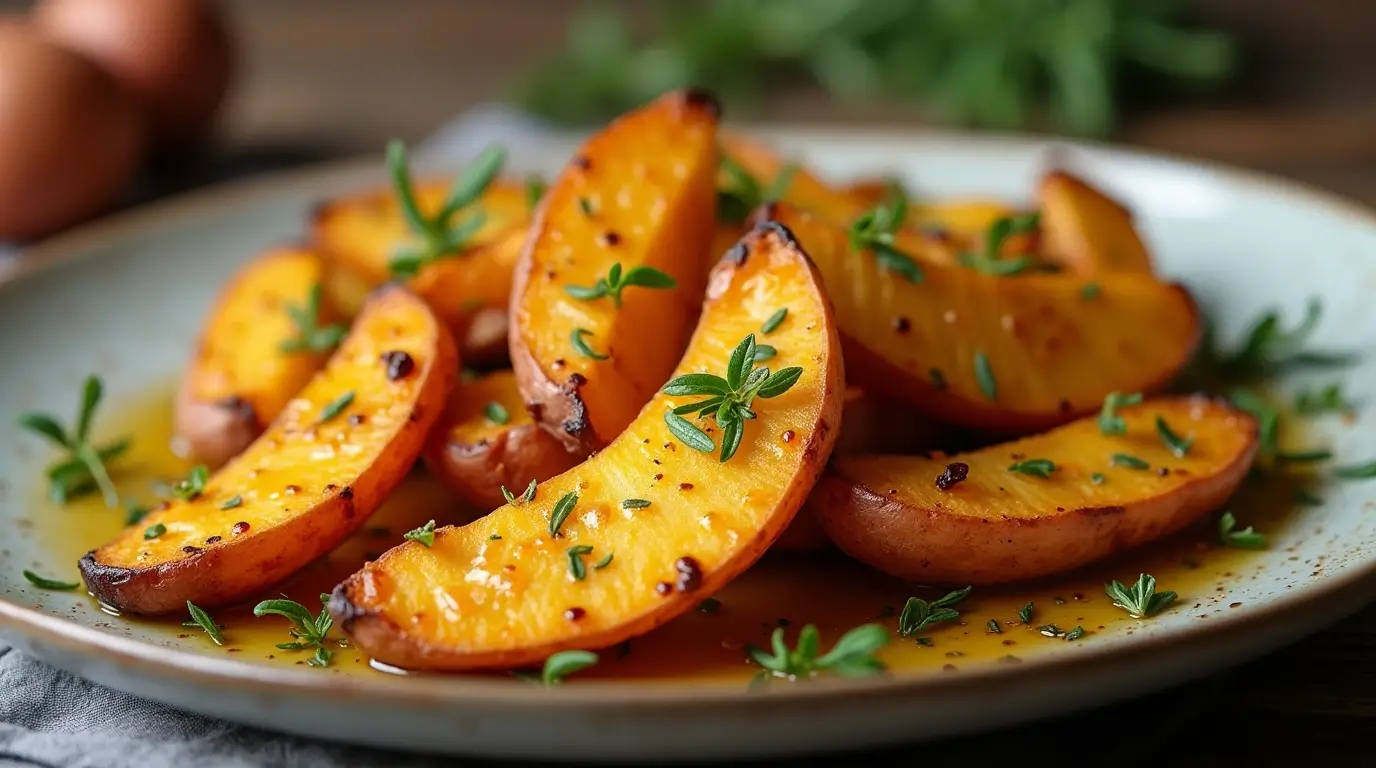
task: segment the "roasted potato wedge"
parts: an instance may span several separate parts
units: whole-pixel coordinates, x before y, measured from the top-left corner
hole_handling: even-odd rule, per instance
[[[856,385],[909,403],[934,420],[959,426],[1003,432],[1028,432],[1062,423],[1097,410],[1109,392],[1153,392],[1165,386],[1190,359],[1200,339],[1202,320],[1186,289],[1142,275],[1105,274],[1092,283],[1071,276],[1031,273],[1010,277],[994,277],[961,267],[922,262],[919,283],[885,270],[871,254],[853,252],[844,228],[781,203],[774,215],[795,233],[824,276],[846,346],[847,371]],[[894,246],[905,253],[914,235],[898,231]]]
[[[542,482],[571,468],[585,457],[568,452],[560,442],[534,422],[523,402],[513,372],[502,370],[457,383],[451,398],[448,412],[433,433],[425,454],[426,466],[437,476],[473,505],[488,511],[504,504],[503,486],[519,496],[533,479]]]
[[[337,352],[256,441],[214,475],[188,500],[170,501],[111,542],[81,558],[80,568],[88,590],[105,604],[129,614],[157,614],[184,610],[188,600],[202,607],[226,604],[250,597],[336,547],[359,527],[413,467],[430,426],[440,417],[459,364],[449,333],[426,303],[409,291],[395,285],[382,288],[367,304]]]
[[[976,247],[992,224],[1000,218],[1017,216],[1026,213],[1006,202],[987,198],[963,198],[939,201],[915,200],[910,201],[905,224],[908,228],[946,234],[964,248]],[[854,199],[865,209],[886,203],[891,193],[892,181],[883,179],[866,179],[844,186],[841,191]],[[1005,241],[1004,254],[1033,252],[1037,241],[1029,235],[1016,235]]]
[[[689,610],[750,566],[782,532],[803,502],[832,449],[844,386],[838,336],[815,270],[784,228],[768,223],[748,236],[714,271],[698,328],[676,374],[723,371],[736,345],[784,306],[792,318],[767,337],[779,352],[770,367],[802,366],[796,384],[782,394],[753,402],[758,418],[746,422],[739,449],[727,462],[679,441],[665,423],[668,410],[703,398],[657,394],[623,434],[583,464],[540,485],[534,501],[506,506],[467,526],[437,530],[431,547],[412,541],[396,547],[336,588],[329,607],[339,626],[374,659],[406,669],[450,670],[531,665],[564,648],[603,648],[648,631]]]
[[[940,444],[947,431],[943,426],[919,414],[904,403],[869,394],[858,387],[847,387],[843,395],[843,411],[840,430],[833,452],[833,457],[847,454],[908,453],[935,449]],[[829,548],[830,543],[816,516],[817,511],[813,495],[772,547],[771,551],[800,553],[815,552]]]
[[[1203,515],[1222,506],[1248,473],[1258,444],[1255,420],[1220,401],[1198,396],[1159,398],[1120,412],[1126,423],[1125,435],[1104,435],[1096,418],[1087,418],[1038,436],[951,456],[838,456],[814,493],[825,532],[844,552],[893,576],[926,583],[988,584],[1021,580],[1068,570],[1173,533]],[[1192,441],[1183,456],[1175,454],[1158,433],[1158,418],[1180,439]],[[937,478],[958,462],[969,467],[966,479],[943,489]],[[1055,465],[1046,477],[1012,470],[1016,464],[1044,459]]]
[[[309,250],[282,247],[271,250],[242,267],[222,291],[207,317],[191,360],[183,374],[174,406],[174,431],[191,456],[215,468],[246,449],[323,365],[333,345],[325,337],[305,338],[312,330],[327,329],[338,317],[321,299],[322,261]],[[303,312],[314,326],[302,329],[296,318]]]
[[[673,92],[612,122],[583,146],[545,196],[516,271],[511,310],[510,358],[522,392],[537,419],[572,451],[586,454],[606,444],[627,426],[672,370],[692,331],[702,294],[714,220],[717,159],[715,136],[719,108],[711,98],[695,91]],[[640,268],[651,268],[672,278],[673,287],[631,285],[619,296],[577,297],[569,291],[590,290],[614,271],[625,276]]]
[[[1041,211],[1041,248],[1046,257],[1068,270],[1087,275],[1114,272],[1152,273],[1153,267],[1149,252],[1134,225],[1132,214],[1126,207],[1089,183],[1065,171],[1057,170],[1046,174],[1039,185],[1039,203]]]
[[[465,252],[430,263],[406,281],[409,288],[430,303],[451,331],[466,364],[477,366],[498,365],[506,359],[506,311],[512,286],[512,270],[518,259],[532,213],[523,186],[508,179],[493,181],[476,205],[485,216],[483,225],[468,242]],[[349,315],[356,313],[371,290],[392,278],[388,265],[396,248],[413,238],[391,188],[328,200],[317,207],[312,218],[313,243],[328,260],[327,294],[333,304]],[[418,206],[427,216],[442,204],[448,192],[448,183],[429,181],[415,185]]]

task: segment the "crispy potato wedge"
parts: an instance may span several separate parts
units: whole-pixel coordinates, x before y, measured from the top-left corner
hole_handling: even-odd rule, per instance
[[[825,532],[841,549],[857,559],[896,577],[930,583],[988,584],[1021,580],[1069,570],[1170,534],[1225,503],[1249,471],[1257,446],[1256,421],[1219,400],[1187,396],[1155,399],[1121,412],[1128,429],[1123,436],[1103,435],[1095,418],[1086,418],[1041,435],[948,457],[874,456],[838,456],[814,493]],[[1183,458],[1172,453],[1158,433],[1156,419],[1161,418],[1178,437],[1193,441]],[[1016,462],[1045,458],[1055,464],[1048,478],[1009,470]],[[944,490],[935,481],[955,461],[968,465],[968,478]],[[1138,469],[1113,456],[1130,456],[1148,465]]]
[[[329,352],[306,348],[286,350],[282,346],[299,337],[301,332],[290,310],[307,311],[314,304],[317,326],[324,329],[338,316],[320,297],[323,268],[321,260],[309,250],[283,247],[270,250],[242,267],[223,290],[205,322],[191,360],[182,377],[174,406],[174,431],[192,456],[212,467],[218,467],[246,448],[324,364]]]
[[[856,385],[909,403],[936,421],[966,427],[1006,432],[1028,432],[1056,425],[1097,410],[1108,392],[1154,392],[1164,387],[1192,356],[1201,336],[1201,319],[1186,289],[1142,275],[1106,274],[1091,284],[1072,276],[1029,273],[1013,277],[994,277],[961,267],[922,263],[923,279],[917,284],[883,269],[869,253],[853,253],[844,228],[781,203],[774,215],[794,232],[823,274],[846,345],[847,370]],[[894,245],[905,253],[914,235],[899,231]]]
[[[702,294],[713,231],[717,158],[715,136],[719,108],[710,97],[695,91],[673,92],[614,121],[585,144],[546,194],[516,271],[511,310],[510,358],[522,393],[537,419],[572,451],[587,453],[607,444],[627,426],[672,371],[691,334]],[[618,304],[612,297],[574,298],[568,288],[590,288],[608,276],[615,264],[626,274],[636,267],[650,267],[668,275],[676,284],[671,288],[627,287]]]
[[[426,466],[472,505],[488,510],[504,505],[503,486],[519,496],[533,479],[542,482],[571,468],[586,457],[568,452],[560,442],[534,422],[523,402],[513,372],[500,370],[456,384],[445,418],[435,429],[425,453]],[[493,415],[506,421],[492,421]]]
[[[381,289],[364,309],[338,351],[252,445],[208,479],[203,490],[192,499],[171,501],[111,542],[81,558],[80,568],[88,590],[105,604],[127,613],[150,614],[183,611],[188,600],[206,608],[248,598],[328,552],[357,530],[414,465],[430,427],[441,415],[458,366],[453,341],[426,302],[394,284]]]
[[[451,331],[466,364],[478,366],[498,365],[506,359],[505,313],[511,292],[512,276],[530,222],[531,210],[522,184],[500,178],[490,185],[477,204],[487,218],[463,253],[431,263],[406,282],[409,288],[430,303]],[[389,263],[394,250],[412,237],[393,192],[388,188],[329,200],[316,207],[312,220],[313,243],[328,260],[327,294],[333,304],[350,315],[357,312],[370,291],[390,279]],[[444,202],[449,183],[431,180],[416,185],[417,204],[427,216]]]
[[[747,421],[739,450],[727,461],[679,442],[666,425],[667,410],[702,399],[657,394],[624,433],[585,463],[541,485],[533,502],[505,506],[467,526],[440,529],[430,547],[414,541],[396,547],[336,588],[329,607],[339,626],[374,659],[406,669],[453,670],[533,664],[562,649],[606,647],[648,631],[689,610],[746,569],[771,545],[801,506],[832,448],[844,385],[838,337],[816,273],[785,229],[768,223],[747,237],[713,272],[701,321],[676,374],[724,370],[734,347],[780,307],[788,306],[791,320],[768,336],[779,352],[772,367],[802,366],[801,378],[782,395],[753,402],[759,418]],[[561,524],[551,520],[555,507],[576,495],[576,502]]]
[[[1046,257],[1068,270],[1086,275],[1113,272],[1152,273],[1153,267],[1149,252],[1134,225],[1132,214],[1126,207],[1089,183],[1065,171],[1057,170],[1046,174],[1041,181],[1038,194],[1041,213],[1041,248]]]

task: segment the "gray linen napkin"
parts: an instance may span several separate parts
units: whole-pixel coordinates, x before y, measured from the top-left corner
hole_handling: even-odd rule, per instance
[[[294,768],[351,768],[355,766],[390,766],[419,767],[454,763],[385,752],[340,746],[275,734],[198,716],[98,686],[48,666],[9,647],[0,636],[0,768],[181,768],[187,765],[208,768],[243,768],[261,766],[290,766]],[[416,149],[417,163],[430,167],[454,167],[491,143],[503,143],[514,156],[546,135],[544,126],[501,105],[482,105],[452,120]],[[0,274],[15,251],[0,243]]]

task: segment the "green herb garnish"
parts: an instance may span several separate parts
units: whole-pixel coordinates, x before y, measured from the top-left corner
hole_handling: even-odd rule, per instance
[[[1150,468],[1149,463],[1135,456],[1121,453],[1116,453],[1111,455],[1110,462],[1113,466],[1123,467],[1138,470],[1145,470]]]
[[[414,276],[426,265],[461,252],[486,222],[486,215],[480,208],[456,223],[456,215],[476,203],[500,172],[506,160],[505,150],[497,147],[486,148],[459,175],[440,209],[431,217],[425,216],[420,210],[411,178],[405,144],[399,140],[393,140],[387,147],[387,161],[402,214],[419,244],[399,247],[390,259],[389,268],[394,278],[409,278]]]
[[[125,525],[133,525],[139,523],[151,512],[150,508],[136,502],[130,502],[126,508],[126,512]]]
[[[1141,619],[1155,615],[1169,606],[1179,597],[1175,591],[1155,592],[1156,578],[1147,574],[1140,574],[1138,580],[1130,588],[1115,580],[1105,584],[1105,594],[1112,599],[1115,605],[1125,610],[1134,618]]]
[[[889,186],[889,196],[886,202],[858,216],[852,223],[848,231],[849,242],[853,250],[858,253],[868,250],[873,253],[881,269],[896,273],[913,283],[921,283],[924,276],[917,262],[913,257],[898,250],[894,244],[896,233],[902,229],[908,206],[907,196],[901,185],[891,182]]]
[[[161,523],[157,523],[145,529],[143,536],[145,540],[152,540],[160,537],[166,533],[167,529],[165,525]]]
[[[1187,455],[1193,444],[1193,438],[1183,438],[1172,431],[1164,418],[1158,415],[1155,422],[1158,435],[1176,458],[1183,458]]]
[[[319,325],[322,296],[322,287],[320,283],[314,283],[310,288],[304,306],[289,302],[283,307],[296,328],[296,336],[283,341],[278,345],[281,352],[289,354],[305,351],[316,352],[327,352],[339,345],[347,332],[347,326],[341,324]]]
[[[1276,451],[1275,456],[1276,460],[1287,463],[1295,464],[1304,463],[1315,463],[1329,460],[1333,457],[1331,451],[1324,449],[1314,449],[1302,451]]]
[[[317,424],[323,424],[335,418],[344,412],[353,402],[355,398],[355,392],[351,390],[344,393],[334,400],[328,403],[322,408]]]
[[[186,604],[193,623],[204,631],[217,646],[224,646],[224,639],[219,626],[207,612],[188,600]]]
[[[598,279],[592,287],[567,285],[563,288],[567,294],[578,300],[591,301],[606,297],[610,298],[614,306],[619,308],[622,304],[622,293],[626,288],[634,286],[662,290],[675,288],[677,283],[671,276],[655,268],[639,265],[623,271],[620,263],[615,263],[609,268],[607,276]]]
[[[788,307],[783,307],[770,316],[762,325],[760,331],[762,335],[767,335],[778,329],[787,317],[788,313]]]
[[[614,552],[608,552],[605,556],[598,561],[594,566],[595,571],[604,569],[610,565],[614,558]]]
[[[1247,389],[1235,389],[1230,396],[1231,403],[1239,409],[1253,416],[1258,421],[1258,461],[1269,462],[1276,454],[1278,447],[1280,420],[1280,415],[1277,409]]]
[[[318,667],[328,666],[334,654],[324,647],[326,638],[333,625],[333,619],[328,610],[329,594],[320,594],[322,607],[318,615],[311,612],[298,602],[284,598],[265,600],[257,604],[253,610],[254,617],[277,615],[288,619],[293,624],[288,633],[296,640],[274,646],[281,650],[304,650],[315,648],[316,652],[306,664]]]
[[[1091,300],[1098,297],[1102,291],[1100,284],[1096,282],[1090,282],[1081,287],[1080,293],[1081,297],[1087,300]]]
[[[176,498],[187,501],[194,500],[204,492],[209,478],[209,469],[204,465],[197,465],[190,472],[187,478],[181,480],[171,487],[171,492]]]
[[[549,525],[549,531],[552,538],[560,538],[562,526],[572,512],[579,499],[577,494],[570,492],[561,497],[552,508]]]
[[[573,579],[580,581],[586,579],[586,568],[582,557],[593,552],[594,546],[583,544],[570,547],[566,550],[569,572]]]
[[[1325,386],[1317,392],[1306,389],[1298,391],[1294,398],[1294,410],[1298,413],[1304,415],[1315,415],[1330,412],[1351,412],[1355,408],[1343,395],[1341,385],[1336,383]]]
[[[234,509],[242,505],[243,500],[241,495],[236,495],[226,500],[219,505],[219,509],[224,510]]]
[[[626,499],[621,502],[621,507],[624,509],[641,509],[649,507],[652,503],[648,500],[642,499]]]
[[[585,217],[592,217],[594,213],[594,209],[591,201],[586,197],[580,197],[576,200],[580,210]]]
[[[499,426],[508,424],[510,420],[510,416],[507,410],[500,402],[493,401],[486,404],[484,411],[485,418],[491,423]]]
[[[98,447],[92,445],[90,441],[95,410],[103,396],[103,384],[100,378],[92,375],[85,379],[75,427],[70,434],[51,415],[29,411],[20,415],[17,421],[20,427],[45,437],[68,452],[67,457],[47,467],[48,495],[54,503],[65,504],[69,499],[94,490],[99,490],[107,507],[116,508],[120,502],[118,492],[106,466],[126,451],[131,442],[128,438]]]
[[[1006,241],[1012,236],[1036,231],[1040,224],[1039,213],[1033,213],[1012,217],[1000,217],[992,222],[986,232],[983,244],[983,252],[979,254],[967,252],[960,254],[959,261],[966,267],[988,275],[999,277],[1008,277],[1020,274],[1038,265],[1031,257],[1021,256],[1010,259],[1001,259],[1001,250]]]
[[[1034,602],[1029,600],[1020,610],[1018,615],[1022,623],[1027,624],[1031,622],[1034,610]]]
[[[674,408],[665,414],[665,421],[671,433],[683,444],[703,452],[711,452],[717,448],[712,438],[683,416],[697,413],[700,420],[712,413],[718,426],[723,429],[720,462],[728,461],[738,449],[743,435],[744,422],[758,417],[752,407],[755,397],[769,399],[782,395],[794,386],[804,371],[801,367],[788,367],[772,373],[768,367],[755,367],[756,344],[754,335],[750,334],[734,349],[728,362],[725,378],[707,373],[686,374],[672,379],[663,387],[662,392],[671,396],[707,395],[706,399]]]
[[[532,174],[526,177],[524,184],[525,197],[528,208],[533,212],[543,198],[547,190],[547,185],[543,178],[538,175]]]
[[[1228,546],[1245,549],[1264,549],[1267,545],[1267,539],[1263,534],[1255,532],[1252,526],[1239,530],[1235,530],[1237,523],[1236,519],[1230,511],[1225,511],[1221,516],[1218,523],[1220,539]]]
[[[889,631],[879,624],[868,624],[857,627],[844,634],[827,654],[820,655],[820,636],[815,625],[809,623],[799,632],[796,649],[789,649],[785,641],[785,630],[782,626],[775,629],[771,639],[772,653],[753,646],[747,646],[747,656],[772,676],[792,679],[810,676],[826,671],[845,677],[869,676],[883,672],[886,667],[874,654],[888,643]]]
[[[1091,474],[1090,478],[1092,483],[1095,485],[1101,485],[1106,480],[1105,475],[1098,472],[1096,472]]]
[[[723,153],[720,162],[721,169],[725,176],[725,182],[717,191],[717,220],[728,223],[743,223],[757,207],[782,199],[797,171],[797,164],[789,163],[782,166],[772,182],[765,188],[745,167]]]
[[[1294,500],[1298,503],[1307,506],[1319,506],[1324,503],[1322,498],[1302,488],[1296,488],[1293,493]]]
[[[902,637],[910,637],[932,625],[958,619],[960,614],[950,607],[962,602],[970,593],[973,587],[953,591],[930,603],[917,597],[910,597],[906,602],[899,616],[898,623],[898,634]]]
[[[1333,470],[1333,475],[1338,478],[1343,479],[1365,479],[1376,478],[1376,461],[1371,461],[1363,464],[1338,467]]]
[[[529,502],[535,499],[537,489],[537,480],[533,479],[520,497],[517,497],[502,484],[501,491],[504,498],[508,504],[515,504],[519,502]]]
[[[44,589],[62,591],[67,591],[75,589],[80,586],[80,582],[66,582],[47,578],[40,575],[29,570],[23,570],[22,573],[25,579],[35,586]]]
[[[599,661],[599,657],[592,652],[581,650],[568,650],[555,653],[548,657],[543,667],[540,677],[542,684],[548,687],[562,684],[567,676],[579,671],[592,667]]]
[[[1016,472],[1043,478],[1049,478],[1056,468],[1055,464],[1051,460],[1037,458],[1039,459],[1029,459],[1017,462],[1009,466],[1010,471]]]
[[[1081,626],[1077,626],[1065,634],[1063,639],[1066,641],[1075,641],[1081,639],[1086,634],[1086,630]]]
[[[996,619],[990,619],[986,624],[987,629],[994,634],[1001,634],[1002,632],[1000,625]]]
[[[430,520],[424,526],[411,530],[404,534],[403,538],[408,541],[414,541],[428,548],[432,548],[435,538],[435,534],[436,524],[434,520]]]
[[[593,335],[592,331],[582,328],[577,328],[572,333],[570,339],[571,344],[578,353],[595,360],[604,360],[609,359],[610,355],[598,353],[589,346],[583,337]]]
[[[776,348],[770,345],[758,344],[753,359],[754,362],[764,362],[778,355]]]
[[[974,367],[977,381],[981,391],[985,397],[991,400],[996,400],[998,391],[997,382],[986,354],[982,351],[977,351],[974,358]]]
[[[1275,311],[1267,312],[1251,327],[1241,348],[1233,355],[1216,355],[1220,368],[1227,374],[1242,377],[1259,376],[1300,367],[1330,367],[1351,364],[1356,358],[1353,354],[1345,353],[1303,351],[1316,329],[1322,314],[1322,304],[1316,297],[1307,302],[1305,316],[1294,329],[1287,331],[1282,328],[1279,313]]]
[[[1102,435],[1119,436],[1126,433],[1127,427],[1125,419],[1117,413],[1118,409],[1139,404],[1143,401],[1142,393],[1125,394],[1118,392],[1111,392],[1105,398],[1097,421]]]

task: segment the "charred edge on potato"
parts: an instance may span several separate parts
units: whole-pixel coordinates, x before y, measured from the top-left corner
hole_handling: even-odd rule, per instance
[[[333,588],[329,601],[328,610],[336,619],[345,634],[351,634],[354,622],[365,619],[369,619],[387,624],[393,624],[390,619],[378,611],[365,608],[353,602],[348,594],[358,578],[356,573]]]
[[[234,420],[247,424],[259,424],[254,407],[248,400],[236,395],[232,395],[216,401],[215,405],[227,411]]]
[[[561,423],[562,430],[572,436],[581,436],[591,428],[588,417],[586,405],[581,396],[580,391],[582,386],[587,383],[586,377],[579,373],[574,372],[560,387],[560,393],[567,401],[569,414]]]
[[[725,262],[737,266],[744,265],[748,258],[750,252],[749,247],[745,242],[741,241],[735,244],[729,249],[725,253],[721,259]]]
[[[700,87],[690,87],[681,92],[683,103],[690,108],[703,110],[715,120],[720,120],[722,113],[721,103],[714,93],[707,89]]]

